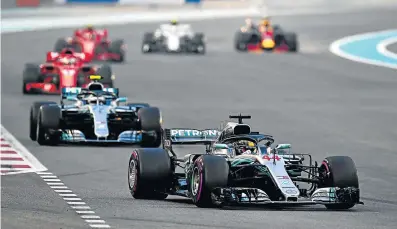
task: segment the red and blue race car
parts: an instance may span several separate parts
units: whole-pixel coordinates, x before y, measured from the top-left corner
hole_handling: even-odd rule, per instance
[[[23,74],[23,94],[59,94],[63,87],[83,87],[90,82],[89,76],[94,74],[101,75],[103,79],[102,81],[105,86],[113,87],[113,80],[114,78],[110,65],[95,66],[86,64],[86,60],[87,56],[83,53],[76,52],[72,49],[64,49],[59,52],[48,52],[47,55],[46,62],[40,65],[34,64],[26,64]]]
[[[105,29],[95,29],[91,26],[80,29],[75,30],[73,37],[63,38],[58,39],[55,45],[54,50],[58,52],[65,48],[72,48],[79,52],[83,52],[86,56],[85,60],[88,62],[95,61],[106,61],[123,62],[125,58],[125,45],[123,40],[119,39],[120,40],[110,41],[108,38],[108,31]]]

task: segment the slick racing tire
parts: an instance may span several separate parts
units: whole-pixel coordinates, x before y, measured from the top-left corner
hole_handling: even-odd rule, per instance
[[[357,170],[355,164],[351,158],[347,156],[334,156],[330,157],[327,157],[322,163],[319,169],[320,178],[321,178],[323,182],[321,187],[332,187],[345,188],[350,187],[359,188],[359,183],[358,179]],[[325,205],[327,209],[336,210],[351,209],[356,203],[341,203],[339,204],[333,204]]]
[[[162,130],[162,118],[161,113],[159,108],[155,107],[146,107],[138,110],[138,117],[140,121],[142,131],[153,131],[158,132]]]
[[[192,173],[188,176],[187,181],[189,192],[191,194],[193,202],[199,207],[213,207],[214,205],[212,201],[211,194],[213,189],[216,188],[226,187],[228,182],[229,170],[229,166],[225,158],[217,156],[211,155],[204,155],[197,158],[197,159],[194,163]]]
[[[289,51],[292,52],[298,52],[299,46],[297,36],[295,33],[285,33],[284,38],[285,41],[289,48]]]
[[[29,126],[29,134],[30,138],[32,141],[36,141],[37,139],[37,124],[38,116],[40,111],[40,107],[43,106],[53,104],[58,104],[55,102],[49,101],[45,101],[43,102],[34,102],[31,107],[30,111]]]
[[[61,109],[57,106],[41,106],[41,107],[38,114],[36,131],[37,141],[40,145],[56,145],[58,144],[60,140],[60,136],[58,132],[61,116]]]
[[[26,89],[26,85],[30,83],[39,82],[40,80],[40,68],[38,65],[34,64],[26,64],[23,74],[23,89],[22,87],[23,94],[27,94],[29,93]]]
[[[112,88],[114,86],[113,83],[113,79],[112,70],[110,65],[104,64],[98,69],[97,74],[101,76],[102,76],[102,78],[101,83],[105,84],[107,86]]]
[[[195,52],[198,54],[200,54],[204,55],[206,52],[206,47],[204,38],[204,34],[202,33],[196,33],[192,39],[192,42],[195,48]]]
[[[142,51],[142,53],[149,53],[153,51],[152,48],[155,38],[154,40],[154,34],[152,33],[145,33],[144,36],[141,49]]]
[[[59,38],[55,44],[54,47],[54,51],[56,52],[60,52],[65,48],[66,48],[70,47],[69,43],[63,38]],[[76,49],[75,51],[77,51]]]
[[[120,59],[118,60],[113,60],[119,62],[124,62],[125,53],[123,48],[124,46],[124,41],[122,40],[116,40],[112,42],[111,43],[110,48],[110,52],[115,54],[120,55]]]
[[[165,190],[170,187],[172,183],[171,159],[167,151],[163,149],[135,149],[131,155],[128,168],[128,184],[131,195],[136,199],[165,199],[168,195]]]

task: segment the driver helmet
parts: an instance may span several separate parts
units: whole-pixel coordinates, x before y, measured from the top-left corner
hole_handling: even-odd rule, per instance
[[[261,24],[264,26],[269,27],[271,22],[270,23],[270,18],[268,17],[266,17],[262,19]]]
[[[178,25],[179,24],[177,20],[176,19],[172,19],[170,22],[171,25]]]
[[[94,29],[94,26],[90,24],[86,26],[86,30],[91,31],[95,30]]]
[[[104,97],[100,96],[92,95],[90,95],[86,97],[85,100],[86,100],[88,104],[97,104],[97,100],[99,103],[100,104],[104,104],[106,103],[106,99]]]
[[[247,140],[243,140],[237,143],[238,147],[238,149],[236,149],[237,155],[246,154],[256,154],[257,150],[256,148],[256,144],[254,142]]]
[[[252,24],[252,19],[250,18],[246,18],[245,20],[245,24],[248,26],[252,26],[253,22]]]

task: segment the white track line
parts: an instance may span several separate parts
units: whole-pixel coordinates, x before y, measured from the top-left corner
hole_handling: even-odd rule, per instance
[[[392,44],[397,43],[397,37],[393,37],[388,39],[387,39],[380,42],[377,46],[377,51],[383,55],[397,60],[397,53],[392,52],[387,49],[387,45],[388,46]]]
[[[360,34],[355,35],[346,37],[333,42],[329,47],[329,51],[341,57],[357,62],[384,67],[395,69],[397,69],[397,65],[393,64],[385,63],[381,61],[372,60],[353,55],[345,52],[340,48],[342,45],[364,39],[368,39],[378,35],[381,35],[397,31],[395,30],[384,30],[386,31],[381,31],[368,33]]]
[[[41,177],[54,192],[58,193],[59,196],[63,198],[70,207],[75,210],[78,215],[92,228],[110,228],[109,225],[92,211],[90,207],[61,181],[57,176],[47,170],[47,168],[43,165],[13,136],[1,125],[1,134],[2,152],[2,157],[8,157],[12,158],[21,157],[25,160],[21,161],[11,161],[1,160],[0,164],[17,165],[28,164],[32,169],[14,169],[2,168],[2,170],[7,171],[5,174],[14,174],[30,172],[34,172]]]
[[[78,215],[87,223],[88,223],[91,228],[110,228],[110,225],[106,224],[106,221],[101,219],[100,216],[96,215],[94,211],[86,209],[91,209],[84,201],[75,194],[66,186],[64,184],[57,176],[49,172],[38,172],[37,174],[57,193],[62,197],[71,208],[75,210]],[[58,181],[55,184],[54,181]]]

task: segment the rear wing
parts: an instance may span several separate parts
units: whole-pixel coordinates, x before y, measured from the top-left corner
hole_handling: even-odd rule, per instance
[[[172,128],[174,129],[165,129],[165,139],[171,142],[168,143],[171,144],[186,144],[184,145],[191,144],[210,144],[216,141],[218,138],[221,132],[215,129],[206,129],[202,130],[192,129],[176,128]]]
[[[71,96],[76,96],[82,92],[83,90],[87,90],[80,87],[64,87],[63,89],[62,87],[61,95],[64,99]],[[115,94],[118,98],[119,94],[119,89],[117,88],[103,88],[103,91],[107,92],[111,92]]]

